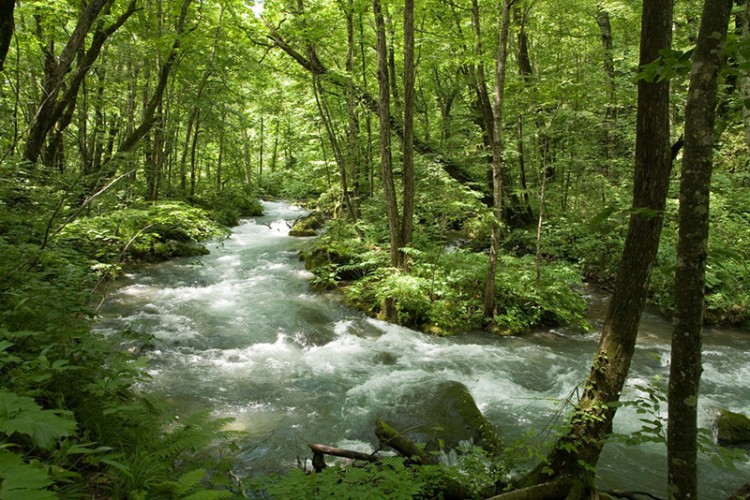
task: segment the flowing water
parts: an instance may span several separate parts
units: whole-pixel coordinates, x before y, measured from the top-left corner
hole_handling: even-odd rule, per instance
[[[507,442],[553,423],[561,404],[583,379],[596,348],[598,333],[580,334],[559,329],[539,332],[522,337],[501,338],[483,333],[471,333],[449,338],[437,338],[368,318],[343,306],[334,296],[310,291],[310,276],[297,256],[306,240],[287,237],[289,221],[305,213],[299,208],[276,202],[266,202],[265,215],[236,226],[230,238],[211,247],[211,255],[140,267],[128,274],[106,301],[97,329],[112,333],[127,329],[154,335],[150,369],[152,388],[174,402],[180,412],[210,406],[218,416],[231,416],[245,433],[241,441],[240,465],[246,473],[277,471],[292,467],[297,457],[311,458],[305,443],[315,442],[370,452],[376,441],[373,423],[377,416],[401,411],[411,387],[427,388],[441,381],[460,381],[469,388],[481,410],[496,424]],[[705,334],[700,424],[710,429],[719,407],[750,414],[750,366],[747,362],[750,333],[708,329]],[[648,491],[665,494],[666,461],[663,443],[632,446],[608,442],[598,468],[601,487]],[[670,325],[656,314],[646,314],[641,323],[640,338],[624,400],[646,395],[640,388],[659,376],[667,380]],[[717,468],[705,456],[701,459],[701,499],[725,498],[750,478],[750,463],[740,462],[734,471]],[[655,418],[625,406],[618,411],[614,430],[627,434],[642,428],[639,418]],[[595,327],[607,304],[604,294],[591,294],[591,314]],[[530,446],[545,436],[525,437]]]

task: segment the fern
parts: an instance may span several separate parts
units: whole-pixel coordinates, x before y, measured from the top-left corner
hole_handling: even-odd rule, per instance
[[[182,453],[196,451],[204,448],[216,440],[228,438],[234,436],[235,432],[224,430],[234,420],[230,418],[212,418],[210,408],[190,415],[184,419],[180,425],[165,436],[159,454],[164,459],[176,460]]]

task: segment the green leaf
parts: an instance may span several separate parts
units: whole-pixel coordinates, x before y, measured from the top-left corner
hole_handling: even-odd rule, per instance
[[[182,494],[186,493],[195,486],[204,478],[205,474],[205,470],[201,469],[195,469],[197,470],[190,471],[184,474],[178,479],[177,492],[178,494]]]
[[[59,498],[55,493],[44,489],[52,483],[52,481],[43,467],[25,463],[20,455],[4,450],[0,450],[0,485],[0,497],[4,500],[43,500]]]
[[[204,490],[192,494],[182,498],[182,500],[216,500],[223,499],[232,498],[232,493],[228,491]]]
[[[23,397],[7,391],[0,391],[0,431],[9,436],[18,433],[30,436],[35,445],[44,449],[50,449],[58,438],[64,437],[73,434],[76,428],[76,422],[70,418],[71,413],[57,410],[43,410],[31,397]]]

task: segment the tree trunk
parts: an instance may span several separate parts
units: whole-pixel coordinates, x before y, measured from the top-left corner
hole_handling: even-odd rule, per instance
[[[25,159],[31,163],[37,163],[48,134],[75,103],[80,86],[91,68],[97,59],[106,40],[126,22],[136,9],[136,1],[132,0],[121,16],[111,25],[105,28],[102,22],[98,23],[90,46],[84,53],[83,48],[92,25],[100,14],[108,14],[113,0],[93,0],[81,11],[75,28],[59,57],[55,58],[50,47],[45,49],[45,76],[42,100],[29,127],[29,133],[23,154]],[[70,72],[75,55],[83,53],[76,70],[71,77],[66,79],[66,75]]]
[[[190,180],[188,197],[187,198],[190,203],[193,203],[195,197],[197,181],[197,173],[198,163],[196,154],[200,131],[200,112],[198,112],[195,123],[194,131],[192,139],[191,151],[190,155],[191,159],[190,164]]]
[[[346,88],[348,84],[346,78],[329,71],[322,63],[314,51],[305,56],[295,49],[285,40],[274,26],[266,18],[260,17],[269,30],[269,37],[273,40],[274,44],[285,52],[304,68],[313,73],[321,75],[325,74],[328,81],[342,88]],[[465,166],[453,159],[446,153],[435,149],[431,144],[414,137],[414,150],[418,153],[427,157],[442,168],[452,178],[463,185],[472,185],[476,182],[468,172]],[[373,113],[379,115],[383,106],[366,91],[366,79],[362,88],[354,86],[358,101],[363,104]],[[403,138],[403,125],[394,116],[389,114],[390,128],[397,135]]]
[[[503,219],[503,177],[502,173],[505,168],[503,154],[503,145],[502,130],[508,38],[511,0],[504,0],[502,9],[495,79],[495,90],[493,114],[493,124],[492,147],[493,159],[492,163],[493,197],[493,212],[494,218],[492,225],[491,241],[483,307],[484,316],[491,319],[495,312],[495,278]]]
[[[118,149],[117,155],[121,156],[131,151],[139,142],[151,129],[155,121],[155,117],[156,111],[163,98],[170,74],[177,61],[178,56],[189,8],[193,0],[184,0],[181,7],[181,12],[176,24],[175,31],[177,36],[172,44],[169,54],[164,64],[160,67],[157,84],[154,94],[149,101],[142,118],[141,124],[136,128],[123,140]]]
[[[604,121],[604,139],[605,151],[608,159],[615,159],[617,150],[616,145],[617,107],[616,98],[616,85],[614,61],[613,56],[613,40],[609,14],[600,3],[597,7],[596,19],[600,30],[602,46],[604,53],[603,64],[605,76],[605,82],[607,90],[607,100]]]
[[[352,221],[356,220],[356,216],[350,194],[349,188],[346,157],[342,149],[324,93],[319,75],[313,75],[313,85],[316,102],[321,120],[323,123],[331,146],[335,161],[338,167],[342,193],[342,201],[346,208]]]
[[[7,54],[8,53],[14,30],[14,12],[16,0],[0,0],[0,72],[4,71],[4,64]]]
[[[708,249],[709,204],[715,129],[718,73],[723,59],[722,46],[727,33],[732,0],[705,0],[702,18],[693,61],[685,113],[684,147],[680,188],[679,227],[675,281],[675,313],[670,370],[668,414],[668,461],[669,497],[673,499],[697,498],[697,413],[701,363],[701,336],[703,321],[706,258]]]
[[[360,170],[357,142],[357,136],[359,128],[356,111],[356,97],[354,89],[354,62],[356,49],[355,44],[353,15],[354,11],[353,0],[348,0],[347,6],[345,10],[347,30],[347,52],[346,67],[348,84],[346,90],[346,103],[348,116],[346,138],[347,164],[350,170],[350,178],[352,182],[352,190],[349,200],[352,215],[355,221],[361,215],[359,210],[361,185]]]
[[[534,484],[553,477],[564,476],[580,477],[593,482],[593,471],[612,425],[617,406],[609,404],[618,401],[628,372],[634,351],[640,317],[646,302],[648,282],[658,247],[672,161],[669,133],[669,81],[650,82],[641,79],[638,83],[638,95],[633,207],[623,253],[597,351],[579,403],[571,418],[569,431],[560,438],[548,456],[548,463],[538,467],[523,484]],[[672,28],[672,0],[646,0],[643,5],[640,56],[640,64],[644,65],[655,60],[661,51],[670,48]]]
[[[382,13],[380,0],[373,0],[373,10],[375,17],[377,40],[376,50],[378,58],[377,72],[379,87],[380,148],[381,170],[381,179],[384,193],[389,230],[391,263],[393,267],[400,267],[402,262],[400,250],[402,246],[398,208],[394,184],[392,162],[390,116],[389,107],[390,103],[389,80],[384,18]]]
[[[741,97],[745,144],[748,154],[750,154],[750,71],[745,70],[741,70],[739,79],[740,93]],[[747,37],[750,33],[750,1],[746,1],[742,14],[742,36]],[[740,50],[738,57],[738,62],[742,65],[747,64],[747,59],[743,57]]]
[[[405,0],[404,5],[404,123],[403,150],[403,212],[401,222],[401,246],[409,246],[412,238],[415,198],[415,176],[413,158],[414,119],[415,99],[415,73],[414,50],[414,0]],[[403,264],[407,263],[406,255],[402,255],[401,260]]]

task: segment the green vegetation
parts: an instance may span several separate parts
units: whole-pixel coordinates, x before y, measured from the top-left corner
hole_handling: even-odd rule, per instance
[[[204,254],[203,242],[226,235],[226,227],[260,213],[259,197],[305,201],[319,216],[294,234],[320,234],[303,253],[316,287],[341,290],[348,304],[372,315],[441,336],[482,328],[506,336],[559,325],[586,331],[584,282],[613,287],[620,265],[630,220],[665,222],[655,263],[644,264],[648,298],[667,315],[681,311],[675,298],[682,145],[688,86],[702,2],[689,0],[667,9],[666,3],[581,0],[540,2],[419,0],[415,2],[298,0],[294,2],[160,0],[0,1],[0,197],[0,498],[219,498],[243,492],[229,480],[229,457],[195,452],[227,436],[222,422],[202,413],[178,421],[150,395],[140,391],[147,361],[122,348],[118,340],[90,332],[101,282],[118,277],[124,265]],[[720,74],[714,147],[708,247],[703,300],[706,323],[750,328],[750,64],[750,10],[737,9]],[[469,497],[482,495],[498,481],[496,459],[468,451],[460,469],[410,469],[400,458],[359,469],[334,469],[309,477],[297,471],[281,482],[258,488],[262,495],[325,494],[347,486],[355,497],[365,488],[390,498],[434,495],[433,485],[460,481]],[[644,151],[666,150],[671,142],[674,166],[664,209],[631,208],[638,142]],[[668,82],[661,108],[670,112],[663,129],[669,141],[637,136],[638,90]],[[638,68],[642,6],[669,16],[671,48],[657,47],[645,66]],[[615,414],[607,399],[591,405],[601,423]],[[591,376],[608,375],[599,356]],[[644,293],[621,299],[636,304]]]
[[[232,436],[223,429],[229,421],[211,418],[210,410],[177,420],[172,409],[136,388],[147,379],[144,369],[149,361],[121,348],[120,341],[90,331],[96,282],[116,275],[122,262],[171,258],[183,245],[196,244],[225,233],[204,211],[181,203],[167,202],[129,207],[118,201],[118,210],[108,205],[105,213],[79,217],[67,224],[65,211],[54,212],[54,200],[66,194],[53,186],[30,185],[8,171],[3,173],[0,237],[0,304],[0,409],[0,497],[9,499],[76,498],[198,498],[228,498],[231,481],[226,474],[231,463],[217,451],[206,454],[204,450]]]

